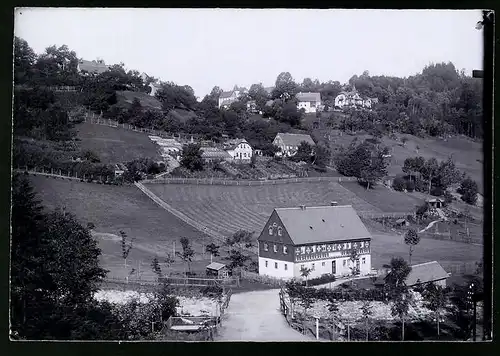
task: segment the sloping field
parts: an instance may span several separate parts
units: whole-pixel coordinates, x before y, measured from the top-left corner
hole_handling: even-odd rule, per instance
[[[166,184],[144,184],[155,194],[176,209],[209,228],[224,234],[230,234],[240,229],[255,231],[258,235],[275,207],[296,207],[300,205],[312,206],[319,205],[329,205],[331,201],[337,201],[339,205],[352,205],[359,212],[381,212],[381,210],[365,202],[349,190],[334,182],[321,182],[317,183],[299,183],[258,186],[228,186],[206,185]]]
[[[445,140],[434,138],[421,138],[409,135],[398,135],[398,137],[407,137],[408,140],[403,148],[401,141],[396,141],[384,136],[381,144],[392,148],[392,157],[388,169],[389,174],[403,174],[401,168],[406,158],[410,157],[421,156],[426,159],[435,158],[439,161],[444,161],[451,155],[457,167],[458,168],[472,177],[478,184],[480,192],[482,192],[483,182],[483,147],[482,143],[472,141],[463,137],[452,137]],[[335,146],[341,145],[346,146],[356,137],[361,141],[366,138],[370,137],[370,135],[360,135],[352,136],[345,134],[342,136],[336,136],[331,143]]]
[[[102,162],[114,164],[114,163],[132,161],[132,160],[145,157],[159,160],[161,158],[159,154],[159,147],[149,139],[147,134],[124,129],[84,122],[76,126],[82,149],[94,151],[98,155]]]
[[[143,262],[143,270],[151,271],[150,263],[155,256],[159,256],[161,262],[166,253],[172,253],[174,240],[176,245],[176,251],[180,251],[180,237],[188,237],[192,242],[196,253],[200,254],[204,242],[209,241],[208,237],[185,223],[158,206],[138,189],[134,186],[115,186],[87,183],[36,176],[31,176],[30,180],[34,186],[39,198],[47,208],[52,209],[63,207],[78,218],[84,226],[88,221],[93,223],[98,236],[103,254],[103,265],[112,270],[122,266],[124,261],[121,255],[121,245],[118,237],[120,229],[126,232],[129,238],[134,238],[135,241],[127,262],[136,268],[139,261]]]
[[[377,207],[385,212],[390,212],[405,211],[412,212],[416,211],[416,207],[424,203],[425,200],[418,198],[410,193],[406,193],[390,190],[385,187],[380,185],[368,190],[356,182],[342,182],[339,184],[348,189],[367,202]]]
[[[127,91],[117,91],[117,97],[119,104],[126,106],[130,106],[135,98],[139,99],[140,103],[141,103],[142,107],[150,109],[161,109],[162,105],[160,101],[156,98],[146,93],[141,92]]]

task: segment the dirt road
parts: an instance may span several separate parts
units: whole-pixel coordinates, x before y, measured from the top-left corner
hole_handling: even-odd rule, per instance
[[[223,318],[221,327],[216,341],[315,341],[313,338],[303,335],[289,326],[284,317],[280,312],[279,299],[279,289],[271,289],[273,290],[256,291],[233,294],[230,301],[229,306]]]

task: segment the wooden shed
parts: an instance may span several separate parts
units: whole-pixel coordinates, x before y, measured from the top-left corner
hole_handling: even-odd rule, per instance
[[[224,264],[216,262],[211,262],[206,268],[206,272],[207,276],[214,276],[220,278],[226,278],[229,276],[229,272],[227,266]]]

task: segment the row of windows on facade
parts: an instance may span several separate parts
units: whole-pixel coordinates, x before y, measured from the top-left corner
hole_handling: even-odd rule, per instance
[[[348,265],[350,260],[351,259],[344,259],[343,261],[343,265],[344,267]],[[366,259],[367,258],[363,257],[361,263],[364,264],[366,263]],[[311,265],[311,269],[314,270],[315,270],[315,263],[312,263]],[[288,267],[286,263],[284,263],[284,270],[288,270]],[[275,262],[274,265],[275,265],[275,269],[278,269],[278,262]],[[321,262],[323,268],[324,267],[326,266],[326,262]],[[265,264],[266,269],[268,266],[268,262],[266,259]],[[305,268],[305,266],[303,263],[301,266],[301,269]]]
[[[283,254],[288,254],[288,247],[284,245],[283,248]],[[278,251],[278,247],[275,243],[273,246],[273,250],[276,254]],[[269,249],[269,247],[267,243],[264,243],[264,251],[268,251]],[[280,234],[279,236],[281,236]]]

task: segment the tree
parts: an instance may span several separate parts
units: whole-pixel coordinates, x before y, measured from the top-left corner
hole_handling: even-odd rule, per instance
[[[369,300],[365,300],[360,308],[362,311],[363,318],[365,319],[365,325],[366,337],[366,341],[370,340],[369,339],[369,319],[370,317],[373,313],[372,309],[373,307],[370,302]]]
[[[206,245],[205,250],[206,252],[210,253],[211,259],[211,263],[214,256],[215,257],[220,256],[219,251],[220,246],[219,246],[214,243],[209,243],[211,244]]]
[[[23,84],[29,81],[33,78],[33,73],[34,65],[36,61],[37,57],[33,50],[26,41],[16,36],[14,40],[14,84]]]
[[[440,188],[444,191],[450,186],[454,184],[459,183],[462,177],[461,172],[457,169],[453,160],[450,156],[447,161],[441,162],[437,171],[436,182],[436,186]]]
[[[405,320],[408,314],[411,301],[411,295],[408,289],[405,285],[399,285],[396,289],[392,302],[391,309],[391,315],[399,317],[401,323],[401,327],[402,333],[401,340],[404,341]]]
[[[426,162],[422,168],[422,175],[426,177],[428,182],[428,194],[431,194],[432,182],[433,178],[435,178],[438,172],[439,167],[438,164],[437,160],[435,158],[431,158]]]
[[[156,274],[158,278],[160,278],[162,277],[162,273],[161,268],[158,261],[157,257],[155,257],[152,262],[151,265],[152,271]]]
[[[403,258],[399,257],[395,257],[391,259],[389,266],[383,266],[391,268],[388,273],[385,277],[385,284],[392,290],[403,285],[405,285],[405,281],[407,277],[411,271],[411,267],[408,264]]]
[[[314,152],[314,157],[313,164],[315,164],[319,167],[321,168],[325,168],[329,165],[331,153],[330,152],[326,147],[318,145],[315,149]]]
[[[278,75],[275,83],[275,87],[272,93],[272,98],[275,99],[279,98],[284,100],[288,100],[295,96],[297,89],[297,85],[294,81],[293,78],[289,72],[283,72]]]
[[[298,296],[299,304],[303,307],[304,311],[303,322],[303,329],[305,332],[305,324],[307,317],[307,313],[308,309],[310,309],[314,303],[315,289],[312,288],[302,287],[299,290]]]
[[[258,84],[253,84],[250,88],[248,94],[249,95],[251,99],[255,100],[258,110],[261,111],[264,109],[266,103],[269,99],[269,95],[262,84],[260,83]]]
[[[122,252],[122,256],[124,260],[124,266],[126,269],[127,265],[127,259],[130,252],[132,248],[134,239],[131,239],[127,245],[127,235],[124,231],[120,231],[121,243]]]
[[[245,255],[239,250],[231,249],[229,253],[229,257],[230,263],[228,267],[232,272],[235,268],[243,267],[245,264],[249,259],[249,257]]]
[[[414,247],[420,242],[420,237],[415,229],[409,229],[406,233],[404,239],[405,244],[409,246],[409,265],[411,265],[411,260],[413,252]]]
[[[359,259],[360,257],[358,252],[354,247],[350,252],[349,258],[350,264],[349,269],[350,267],[352,278],[356,277],[360,273],[360,269],[358,265],[359,263]],[[351,280],[351,283],[353,283],[353,280]]]
[[[187,263],[189,275],[191,273],[190,266],[195,253],[191,245],[191,244],[190,240],[186,237],[181,237],[180,241],[182,248],[182,252],[177,251],[176,254],[179,257],[186,263]]]
[[[192,171],[199,171],[203,170],[204,162],[202,157],[201,146],[197,144],[189,144],[183,146],[182,151],[180,163],[181,166],[186,168]]]
[[[227,246],[231,247],[235,247],[239,249],[240,251],[244,249],[245,248],[250,248],[254,245],[252,240],[253,233],[243,230],[239,230],[229,237],[227,237],[225,242]]]
[[[99,157],[95,152],[90,150],[87,150],[83,152],[83,157],[84,159],[89,161],[92,163],[98,163],[100,162],[100,158]]]
[[[441,312],[446,306],[447,297],[445,288],[434,283],[428,283],[424,291],[423,296],[426,303],[426,307],[430,310],[434,312],[437,323],[437,334],[439,339],[440,331],[440,324]]]
[[[279,147],[276,146],[271,143],[266,143],[262,148],[262,154],[265,156],[270,157],[274,157],[277,152],[279,152]]]
[[[406,180],[402,177],[395,177],[392,184],[393,189],[397,191],[404,191],[406,188],[406,184],[407,186]]]
[[[471,205],[475,205],[477,201],[478,188],[477,183],[470,178],[468,177],[462,181],[460,186],[458,190],[457,190],[461,195],[461,199],[466,202],[466,203]]]
[[[334,341],[336,338],[336,331],[337,329],[336,324],[340,321],[339,314],[339,309],[337,300],[330,295],[328,298],[328,302],[327,307],[331,317],[332,329],[332,334]]]
[[[312,269],[307,267],[301,266],[300,272],[302,277],[306,279],[306,288],[308,285],[308,278],[312,270]]]
[[[71,213],[52,212],[48,213],[44,211],[30,183],[25,177],[15,174],[12,180],[12,199],[11,274],[10,295],[11,299],[10,310],[11,332],[18,339],[66,339],[77,338],[81,339],[98,338],[94,331],[103,325],[110,329],[117,327],[110,315],[106,322],[95,319],[103,315],[104,311],[98,311],[93,296],[106,274],[105,270],[98,266],[100,251],[89,230],[82,226]]]
[[[301,161],[309,163],[313,154],[313,149],[311,145],[307,142],[303,141],[298,146],[296,154],[294,156],[294,160],[298,161],[299,162]]]

